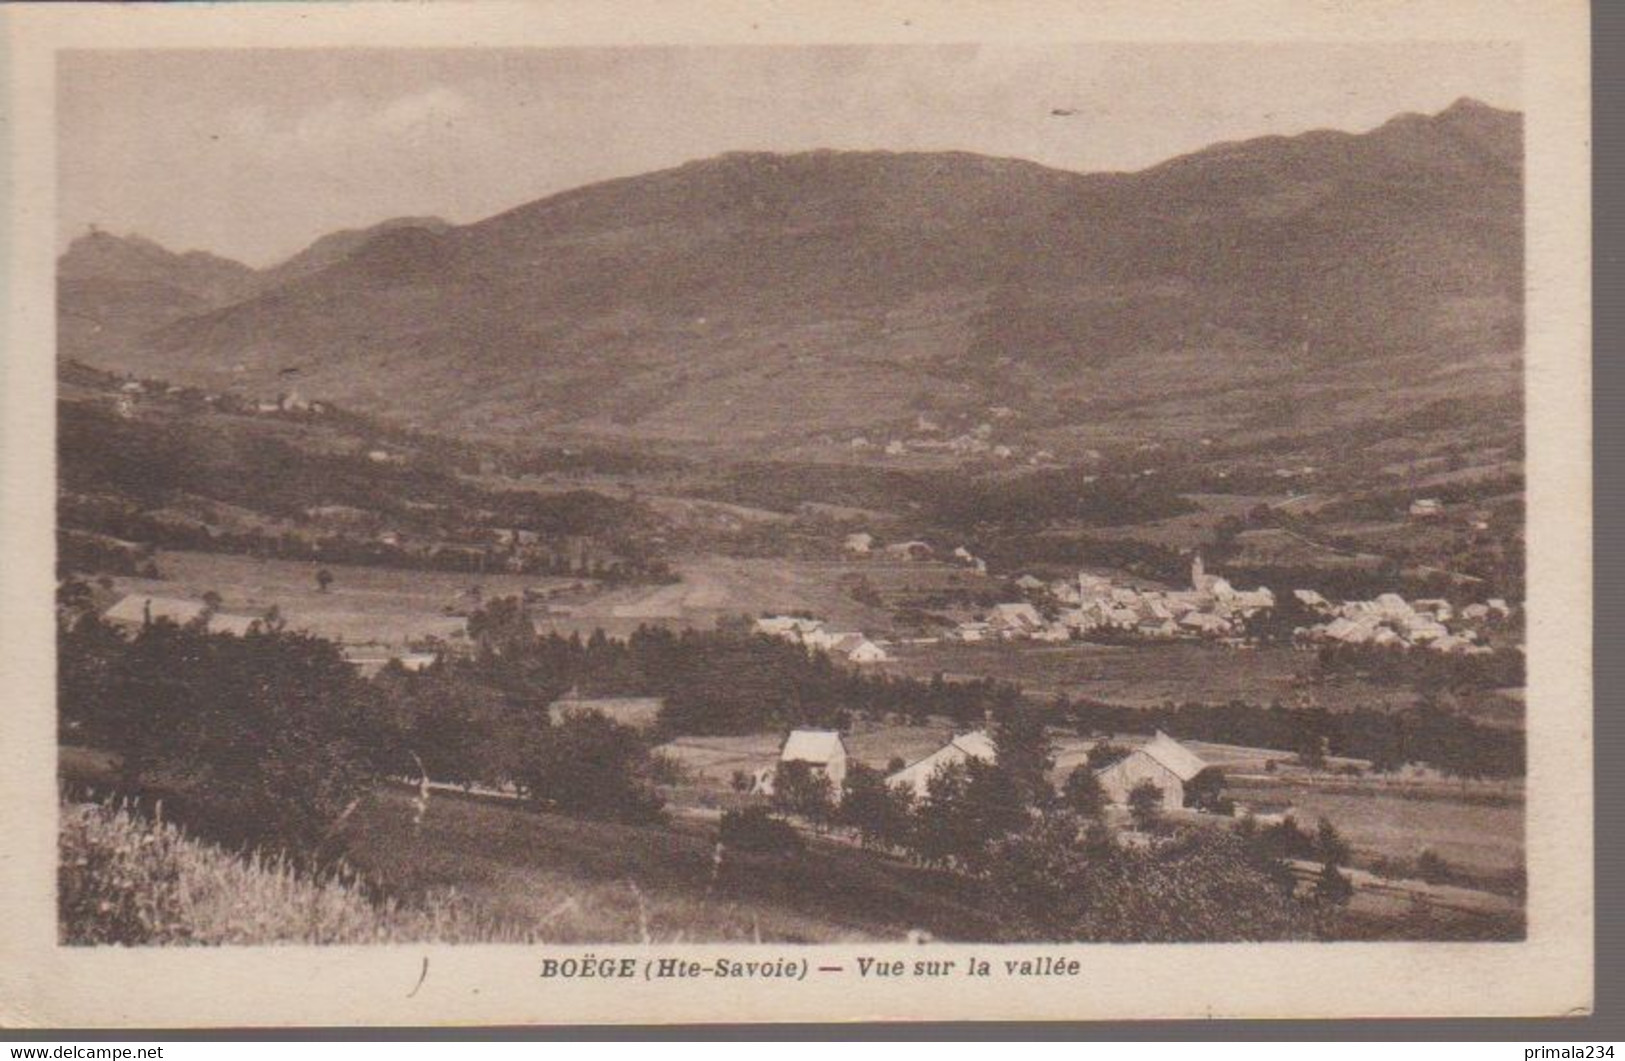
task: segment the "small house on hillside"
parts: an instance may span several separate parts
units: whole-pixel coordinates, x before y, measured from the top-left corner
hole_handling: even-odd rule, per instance
[[[179,625],[191,622],[203,615],[208,606],[201,601],[131,594],[124,597],[113,605],[104,613],[103,618],[110,623],[133,627],[140,627],[161,619],[167,619]]]
[[[655,697],[630,697],[586,698],[569,695],[549,705],[549,715],[552,722],[557,725],[568,712],[597,712],[614,722],[642,731],[654,729],[664,705],[664,699]]]
[[[805,763],[812,772],[827,777],[837,798],[841,792],[848,766],[848,751],[839,732],[833,730],[797,729],[790,732],[783,743],[778,761],[780,765],[795,762]],[[770,795],[773,789],[771,772],[761,778],[760,791]]]
[[[885,552],[890,558],[911,561],[922,561],[931,559],[934,552],[933,548],[926,542],[916,540],[897,543],[885,546]]]
[[[912,791],[918,799],[927,795],[930,779],[938,769],[976,759],[989,763],[996,762],[996,748],[990,736],[984,731],[975,731],[953,737],[948,743],[929,755],[889,776],[886,780],[888,786],[903,786]]]
[[[1020,636],[1029,634],[1040,629],[1045,625],[1043,617],[1032,604],[1023,602],[997,604],[989,612],[987,620],[992,627],[1006,636]]]
[[[1163,809],[1179,809],[1185,805],[1186,785],[1208,767],[1207,763],[1176,740],[1158,730],[1153,740],[1133,751],[1125,757],[1099,771],[1096,775],[1111,802],[1120,805],[1127,804],[1130,792],[1143,782],[1150,781],[1161,790]]]
[[[228,633],[239,637],[246,636],[253,631],[257,623],[263,628],[264,620],[261,616],[215,613],[209,617],[208,628],[213,633]]]
[[[362,678],[369,679],[383,670],[392,662],[397,662],[408,672],[424,671],[436,661],[438,654],[431,652],[390,652],[385,650],[360,646],[346,646],[343,650],[344,658]]]
[[[892,657],[880,646],[859,634],[853,639],[845,639],[837,646],[839,651],[843,652],[849,661],[856,664],[868,664],[888,662]]]
[[[1441,516],[1444,511],[1443,501],[1433,498],[1421,498],[1413,501],[1409,507],[1409,513],[1412,517],[1423,518],[1435,518]]]

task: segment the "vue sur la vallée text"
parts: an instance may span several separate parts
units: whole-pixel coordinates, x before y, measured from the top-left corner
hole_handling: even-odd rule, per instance
[[[853,975],[866,979],[925,978],[955,976],[994,977],[1032,977],[1079,976],[1082,970],[1079,959],[1044,955],[992,960],[971,956],[961,959],[939,958],[882,958],[861,956],[850,959],[830,959],[818,964],[804,957],[783,957],[758,960],[601,956],[588,953],[579,957],[543,959],[539,976],[549,980],[627,979],[658,980],[707,978],[745,980],[804,980],[810,976]]]

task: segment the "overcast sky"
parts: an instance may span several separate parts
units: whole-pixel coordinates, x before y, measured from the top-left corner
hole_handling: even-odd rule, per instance
[[[731,150],[875,149],[959,150],[1018,157],[1077,171],[1136,169],[1217,141],[1322,128],[1364,131],[1403,111],[1435,112],[1463,95],[1511,109],[1519,106],[1517,58],[1512,45],[1135,45],[1035,47],[926,46],[469,50],[80,52],[62,55],[59,70],[60,234],[64,244],[93,222],[118,233],[137,232],[177,250],[204,249],[260,266],[290,255],[324,233],[399,216],[432,214],[463,223],[591,181],[644,172]]]

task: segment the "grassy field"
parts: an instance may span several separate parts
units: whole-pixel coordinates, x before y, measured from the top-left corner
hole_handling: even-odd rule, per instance
[[[228,851],[191,836],[171,822],[135,813],[128,804],[66,803],[61,807],[59,929],[63,944],[185,945],[344,944],[419,942],[533,942],[543,937],[517,926],[495,924],[452,895],[425,895],[412,904],[374,898],[354,876],[340,871],[314,873],[277,857]]]
[[[684,557],[675,562],[682,582],[668,586],[622,588],[570,605],[569,612],[538,621],[540,626],[566,632],[603,628],[612,635],[628,633],[640,623],[708,627],[729,616],[808,612],[838,627],[882,636],[892,626],[889,608],[869,606],[854,599],[841,583],[862,576],[883,598],[948,589],[992,586],[992,581],[971,571],[940,563],[911,563],[879,560],[823,561],[778,559],[740,559],[716,556]]]
[[[1196,642],[1113,646],[1076,642],[1053,645],[1031,642],[966,644],[945,642],[931,645],[900,645],[892,652],[897,661],[889,666],[896,672],[925,678],[939,672],[949,676],[988,676],[1021,684],[1025,690],[1040,695],[1092,699],[1133,706],[1155,706],[1167,701],[1221,703],[1237,699],[1265,705],[1277,699],[1288,705],[1311,702],[1331,709],[1410,703],[1414,693],[1353,680],[1337,684],[1308,684],[1316,666],[1314,655],[1282,646],[1242,650]]]
[[[413,803],[405,792],[385,792],[359,809],[351,826],[353,863],[390,892],[410,896],[453,889],[497,921],[528,925],[558,942],[715,941],[820,942],[902,939],[912,928],[926,929],[941,938],[971,939],[989,930],[984,918],[957,898],[954,879],[841,845],[813,840],[802,857],[785,863],[734,853],[713,885],[714,826],[678,817],[670,826],[641,827],[578,820],[454,796],[434,796],[421,826],[412,825]]]
[[[156,560],[165,579],[114,578],[117,592],[197,599],[210,590],[221,594],[224,613],[259,614],[276,605],[291,627],[352,644],[398,645],[427,636],[447,637],[463,627],[462,620],[445,614],[448,607],[466,612],[478,604],[469,591],[477,585],[486,599],[522,593],[525,588],[558,584],[561,580],[533,576],[460,574],[266,559],[215,553],[162,552]],[[336,577],[327,593],[319,591],[314,574],[324,566]]]
[[[1469,874],[1496,878],[1520,870],[1524,864],[1524,806],[1522,798],[1461,800],[1439,792],[1420,797],[1384,790],[1374,785],[1363,786],[1361,791],[1327,790],[1322,786],[1232,779],[1225,790],[1237,800],[1263,806],[1290,806],[1299,823],[1312,828],[1322,816],[1333,822],[1355,850],[1357,863],[1379,858],[1401,862],[1412,862],[1427,849]]]
[[[1185,498],[1199,506],[1199,510],[1163,519],[1125,526],[1092,529],[1091,535],[1104,539],[1131,539],[1182,550],[1196,550],[1214,541],[1217,526],[1226,516],[1244,517],[1251,509],[1260,504],[1269,505],[1285,500],[1286,495],[1259,495],[1187,494]]]
[[[731,852],[720,874],[714,874],[715,817],[676,812],[666,825],[634,826],[539,813],[505,800],[434,791],[418,825],[414,791],[388,786],[363,799],[342,830],[348,866],[410,916],[385,918],[379,931],[420,938],[416,911],[431,911],[462,933],[493,939],[536,939],[563,943],[720,941],[823,942],[902,939],[915,928],[945,939],[988,938],[992,925],[962,898],[963,881],[838,842],[809,837],[805,853],[789,860]],[[59,766],[65,785],[107,790],[114,757],[90,749],[63,747]],[[325,884],[311,890],[285,873],[265,884],[264,894],[314,895],[334,908],[333,924],[355,932],[370,931],[348,897],[329,895]]]

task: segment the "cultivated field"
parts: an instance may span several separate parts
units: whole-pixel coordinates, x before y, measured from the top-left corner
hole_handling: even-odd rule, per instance
[[[479,605],[471,590],[478,586],[484,599],[520,594],[526,589],[569,583],[539,576],[481,575],[311,563],[213,553],[161,552],[156,561],[165,579],[114,578],[119,593],[198,599],[209,590],[221,594],[224,613],[257,615],[274,606],[280,609],[289,626],[350,644],[400,645],[427,637],[450,638],[463,629],[463,619],[447,614],[447,610],[466,612]],[[324,567],[335,576],[328,592],[319,591],[315,573]]]
[[[1272,782],[1255,779],[1232,779],[1225,790],[1237,800],[1266,807],[1289,805],[1300,824],[1311,827],[1323,816],[1334,823],[1362,859],[1383,858],[1391,861],[1412,862],[1429,849],[1448,863],[1474,876],[1503,877],[1524,866],[1524,805],[1521,795],[1499,800],[1484,792],[1465,800],[1438,790],[1421,796],[1384,790],[1377,784],[1359,785],[1357,791],[1317,785]]]
[[[843,585],[861,577],[886,599],[896,595],[992,586],[992,580],[968,570],[939,563],[911,563],[879,560],[823,561],[780,559],[740,559],[716,556],[685,557],[674,562],[682,581],[674,585],[621,588],[568,606],[567,613],[538,618],[539,627],[564,632],[604,629],[612,635],[624,634],[644,623],[708,628],[721,618],[786,613],[812,613],[838,627],[882,636],[891,626],[890,610],[858,602]]]
[[[1132,706],[1156,706],[1168,702],[1224,703],[1236,699],[1264,705],[1277,700],[1289,705],[1315,705],[1336,709],[1364,706],[1399,706],[1415,699],[1411,691],[1351,680],[1335,684],[1310,682],[1315,670],[1315,655],[1287,647],[1234,648],[1197,642],[1150,643],[1126,646],[1073,642],[1054,645],[1035,642],[962,643],[942,642],[929,645],[900,645],[891,650],[897,662],[888,666],[896,672],[925,678],[940,672],[949,677],[987,676],[1021,684],[1024,690],[1042,696],[1064,695]]]

